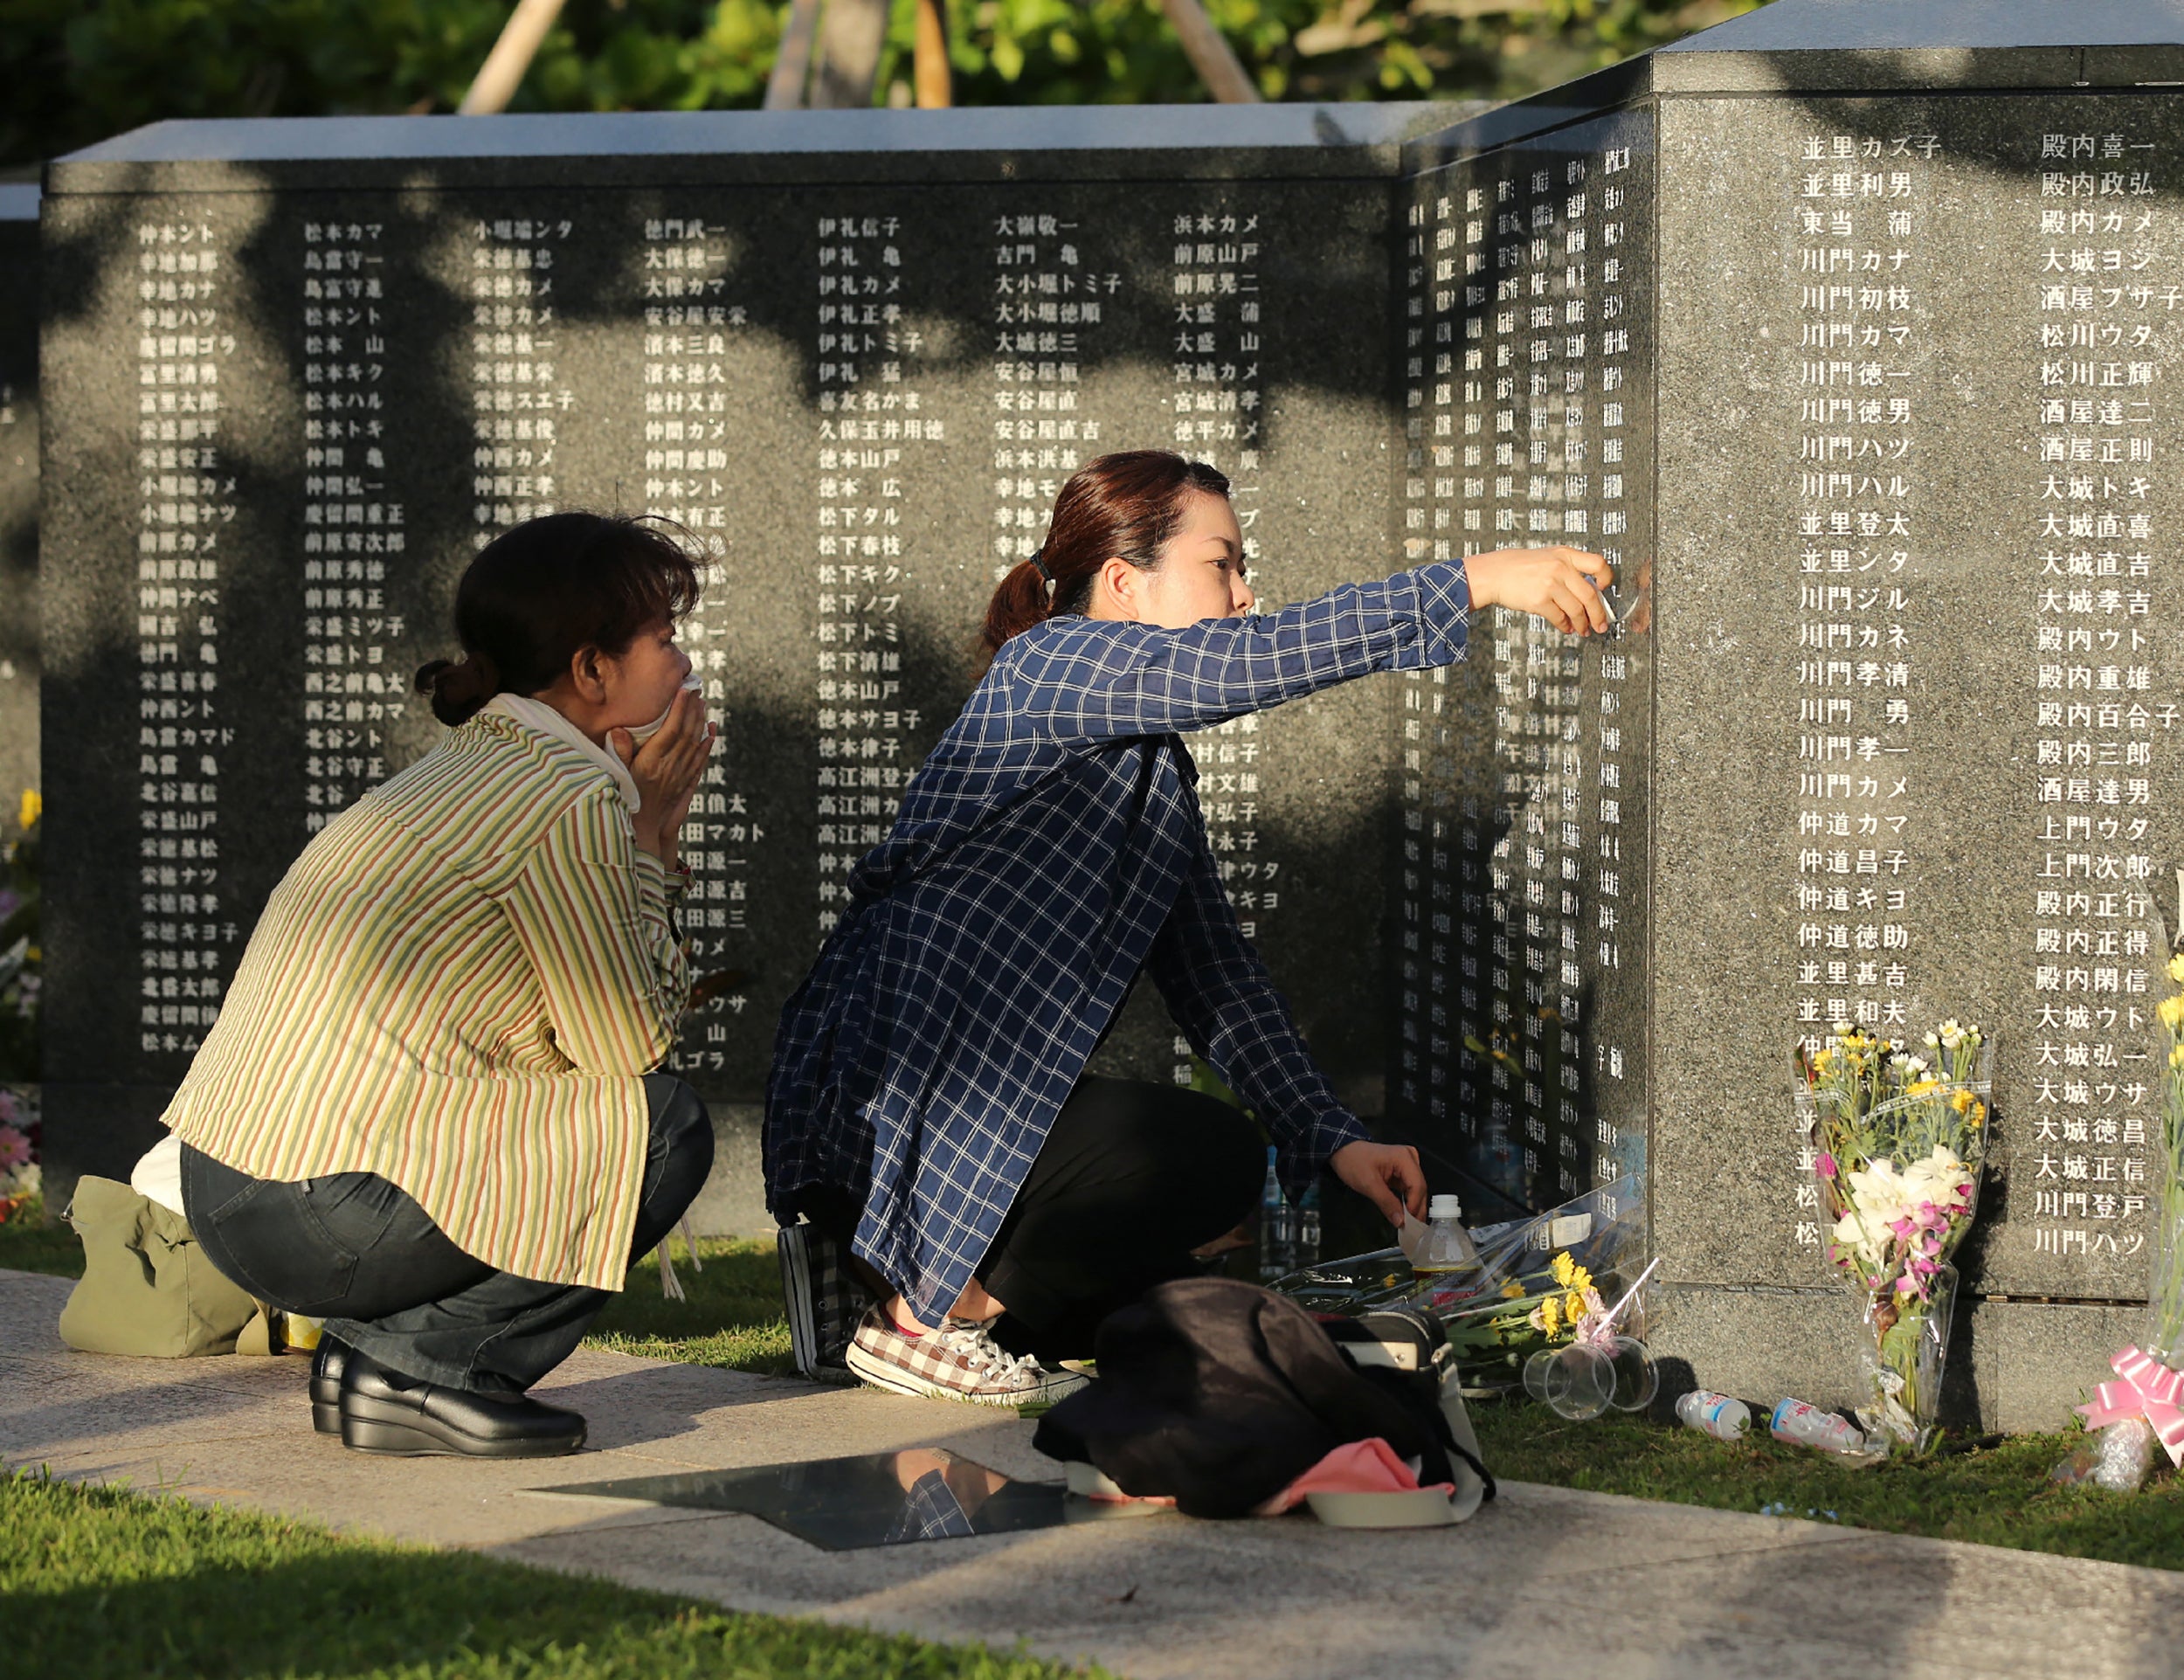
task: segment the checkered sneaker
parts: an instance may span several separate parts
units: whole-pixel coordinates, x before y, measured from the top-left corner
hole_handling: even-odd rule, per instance
[[[844,1358],[865,1303],[864,1294],[848,1267],[840,1244],[807,1223],[782,1228],[778,1234],[778,1249],[794,1359],[799,1372],[812,1380],[848,1385],[857,1381]]]
[[[999,1407],[1054,1401],[1085,1385],[1084,1377],[1067,1371],[1047,1371],[1032,1358],[1008,1355],[994,1343],[986,1325],[950,1317],[939,1330],[912,1336],[898,1328],[882,1306],[874,1305],[860,1320],[847,1356],[848,1367],[867,1384],[898,1393]]]

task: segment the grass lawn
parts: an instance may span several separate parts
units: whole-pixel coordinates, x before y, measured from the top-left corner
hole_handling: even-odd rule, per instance
[[[663,1296],[657,1255],[649,1255],[633,1269],[625,1289],[612,1299],[596,1323],[586,1345],[634,1355],[776,1375],[795,1374],[773,1240],[698,1239],[703,1271],[689,1265],[681,1235],[672,1239],[674,1271],[688,1298],[678,1303]]]
[[[950,1647],[791,1619],[729,1613],[693,1602],[472,1555],[342,1537],[308,1524],[19,1474],[0,1478],[0,1602],[5,1602],[0,1673],[87,1680],[138,1680],[139,1677],[341,1676],[354,1680],[637,1680],[660,1677],[768,1680],[1044,1680],[1083,1671],[977,1647]]]
[[[1531,1403],[1488,1402],[1472,1411],[1486,1462],[1498,1476],[1725,1509],[1814,1518],[1872,1529],[2174,1569],[2184,1568],[2184,1483],[2163,1468],[2142,1493],[2126,1497],[2050,1483],[2048,1471],[2083,1438],[2076,1435],[2011,1436],[1991,1448],[1856,1470],[1818,1453],[1775,1442],[1760,1428],[1737,1444],[1637,1417],[1613,1416],[1588,1423],[1570,1423]]]
[[[40,1204],[34,1200],[19,1208],[12,1218],[0,1224],[0,1269],[11,1269],[74,1277],[81,1276],[83,1267],[82,1247],[72,1227],[59,1220],[45,1223]]]

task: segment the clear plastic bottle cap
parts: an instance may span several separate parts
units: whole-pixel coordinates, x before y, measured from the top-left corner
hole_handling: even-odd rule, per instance
[[[1461,1218],[1462,1209],[1459,1196],[1450,1193],[1441,1193],[1430,1197],[1428,1217],[1429,1220]]]

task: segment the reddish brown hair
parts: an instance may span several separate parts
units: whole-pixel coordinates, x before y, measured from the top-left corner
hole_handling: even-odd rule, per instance
[[[1229,480],[1213,467],[1162,450],[1116,452],[1096,458],[1072,474],[1059,494],[1043,547],[1035,557],[1015,565],[997,586],[986,616],[982,641],[989,659],[1006,640],[1052,616],[1082,612],[1089,604],[1094,579],[1108,558],[1119,557],[1143,571],[1158,569],[1161,550],[1180,525],[1190,494],[1201,494],[1228,497]]]

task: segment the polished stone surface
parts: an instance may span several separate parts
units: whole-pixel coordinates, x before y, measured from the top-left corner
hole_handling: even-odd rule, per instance
[[[1261,598],[1275,605],[1393,567],[1387,554],[1386,222],[1401,139],[1471,107],[1135,112],[1121,122],[1078,112],[657,114],[494,119],[460,130],[407,119],[161,125],[55,163],[48,184],[52,463],[70,487],[70,519],[47,532],[46,714],[53,773],[48,1053],[55,1179],[121,1169],[199,1040],[266,896],[319,820],[439,738],[407,677],[444,651],[453,584],[483,536],[548,506],[660,511],[690,526],[716,561],[707,604],[690,632],[722,730],[718,771],[689,835],[698,969],[734,977],[688,1020],[680,1067],[716,1103],[757,1101],[781,1004],[805,970],[853,861],[883,833],[902,784],[967,694],[995,568],[1029,552],[1069,468],[1115,447],[1183,447],[1231,473]],[[1382,695],[1362,685],[1239,722],[1197,743],[1208,824],[1247,923],[1344,1099],[1371,1115],[1383,1107],[1379,929],[1389,821]],[[1127,1007],[1102,1065],[1166,1082],[1178,1066],[1174,1030],[1150,995]]]
[[[788,1533],[832,1552],[1012,1532],[1146,1516],[1148,1509],[1080,1498],[1052,1483],[1014,1480],[972,1460],[937,1448],[914,1449],[711,1471],[546,1486],[525,1490],[543,1497],[595,1499],[676,1510],[741,1513],[759,1518]]]
[[[1404,1031],[1437,1039],[1454,1087],[1489,1064],[1467,1168],[1476,1179],[1558,1160],[1603,1172],[1598,1152],[1626,1130],[1645,1146],[1651,1248],[1664,1259],[1658,1341],[1711,1386],[1848,1400],[1857,1347],[1853,1300],[1821,1258],[1825,1237],[1790,1103],[1787,1046],[1845,1014],[1905,1038],[1950,1015],[1982,1023],[1998,1040],[1989,1180],[1969,1247],[1946,1406],[2002,1428],[2053,1427],[2130,1336],[2146,1278],[2149,1187],[2158,1184],[2159,909],[2184,846],[2176,693],[2184,681],[2184,581],[2169,560],[2183,504],[2160,463],[2184,444],[2174,395],[2180,240],[2173,162],[2184,142],[2165,65],[2184,50],[2184,5],[1890,7],[1863,0],[1783,0],[1653,56],[1412,143],[1406,162],[1451,204],[1434,236],[1470,264],[1460,321],[1493,352],[1529,325],[1532,372],[1580,377],[1537,302],[1601,294],[1604,124],[1627,124],[1637,175],[1634,360],[1650,451],[1628,548],[1651,565],[1650,655],[1639,696],[1645,846],[1621,980],[1637,1043],[1628,1129],[1600,1105],[1618,1037],[1610,989],[1577,1081],[1528,1080],[1496,1052],[1524,1047],[1544,1000],[1505,986],[1478,1000],[1506,1038],[1480,1034],[1456,965],[1412,1006]],[[1556,858],[1531,789],[1483,786],[1476,760],[1450,786],[1530,833],[1497,868],[1485,831],[1489,918],[1508,930],[1490,962],[1552,948]],[[1473,727],[1505,756],[1536,732],[1516,672],[1469,677]],[[1533,529],[1559,485],[1524,475],[1465,484],[1457,509]],[[1608,934],[1580,881],[1559,906],[1588,988],[1607,980]],[[1465,870],[1453,867],[1418,897],[1462,900]],[[1406,823],[1434,820],[1427,797],[1406,790]]]

